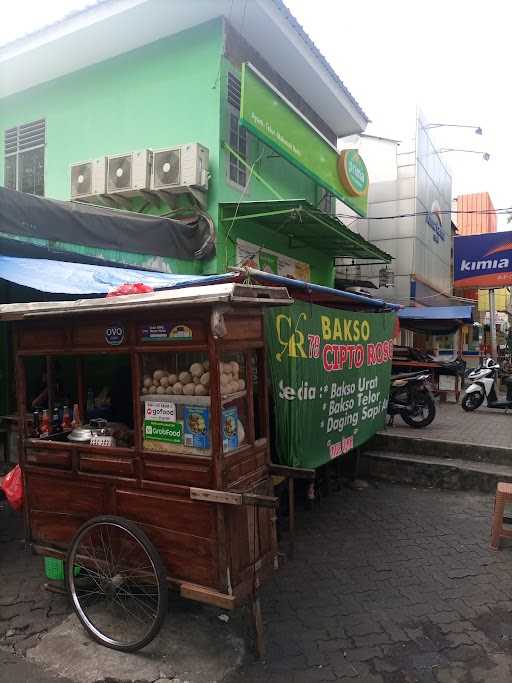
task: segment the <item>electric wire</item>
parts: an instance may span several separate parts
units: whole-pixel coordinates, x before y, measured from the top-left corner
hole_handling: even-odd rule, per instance
[[[414,212],[384,216],[354,216],[354,214],[340,213],[334,214],[339,218],[348,218],[353,219],[353,222],[360,220],[387,220],[420,216],[425,216],[432,215],[433,211],[420,211],[418,212]],[[452,210],[440,210],[435,212],[436,215],[512,215],[512,207],[507,207],[505,208],[501,208],[489,210]]]

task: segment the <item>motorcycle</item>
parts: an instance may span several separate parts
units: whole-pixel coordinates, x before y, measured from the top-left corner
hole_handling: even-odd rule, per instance
[[[435,403],[430,385],[430,374],[423,372],[396,375],[392,376],[387,412],[390,418],[388,424],[393,425],[394,416],[399,414],[406,424],[414,428],[422,428],[427,426],[434,420],[436,413]]]
[[[500,370],[500,366],[491,357],[483,361],[481,366],[467,373],[466,378],[471,382],[470,386],[466,389],[462,402],[462,408],[468,412],[473,411],[480,407],[486,398],[488,408],[501,409],[503,410],[512,409],[512,377],[506,377],[505,382],[507,389],[506,400],[499,400],[496,390],[496,381]]]

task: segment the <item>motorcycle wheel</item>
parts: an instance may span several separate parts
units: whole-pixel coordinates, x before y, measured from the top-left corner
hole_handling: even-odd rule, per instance
[[[480,407],[484,400],[484,393],[475,391],[471,393],[464,395],[463,399],[461,404],[464,411],[469,412],[473,411]]]
[[[434,402],[428,393],[422,393],[418,398],[416,402],[420,410],[417,415],[409,414],[400,414],[406,424],[414,428],[422,428],[428,426],[434,419],[436,414],[436,410]]]

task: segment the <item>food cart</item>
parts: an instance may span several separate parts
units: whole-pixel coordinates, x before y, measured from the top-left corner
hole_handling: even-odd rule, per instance
[[[228,609],[250,601],[256,626],[258,651],[262,650],[261,616],[256,591],[262,580],[277,566],[274,499],[271,486],[268,429],[268,408],[263,319],[263,307],[291,303],[287,289],[233,283],[138,295],[64,302],[1,305],[0,320],[12,321],[15,347],[18,415],[30,414],[41,366],[47,383],[47,406],[21,434],[19,459],[24,476],[26,537],[35,553],[65,561],[66,582],[75,612],[90,635],[102,644],[125,652],[145,646],[158,632],[167,610],[167,586],[175,587],[184,597]],[[103,425],[90,418],[104,418]]]

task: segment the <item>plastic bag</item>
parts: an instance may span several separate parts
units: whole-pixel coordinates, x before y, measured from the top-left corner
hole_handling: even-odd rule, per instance
[[[22,472],[20,466],[16,465],[6,476],[0,479],[0,487],[4,493],[10,506],[16,511],[20,511],[23,505],[24,498]]]
[[[134,283],[132,284],[124,284],[119,286],[108,292],[106,296],[107,298],[117,296],[129,295],[134,294],[139,294],[152,292],[155,290],[150,286],[146,285],[142,283]]]

